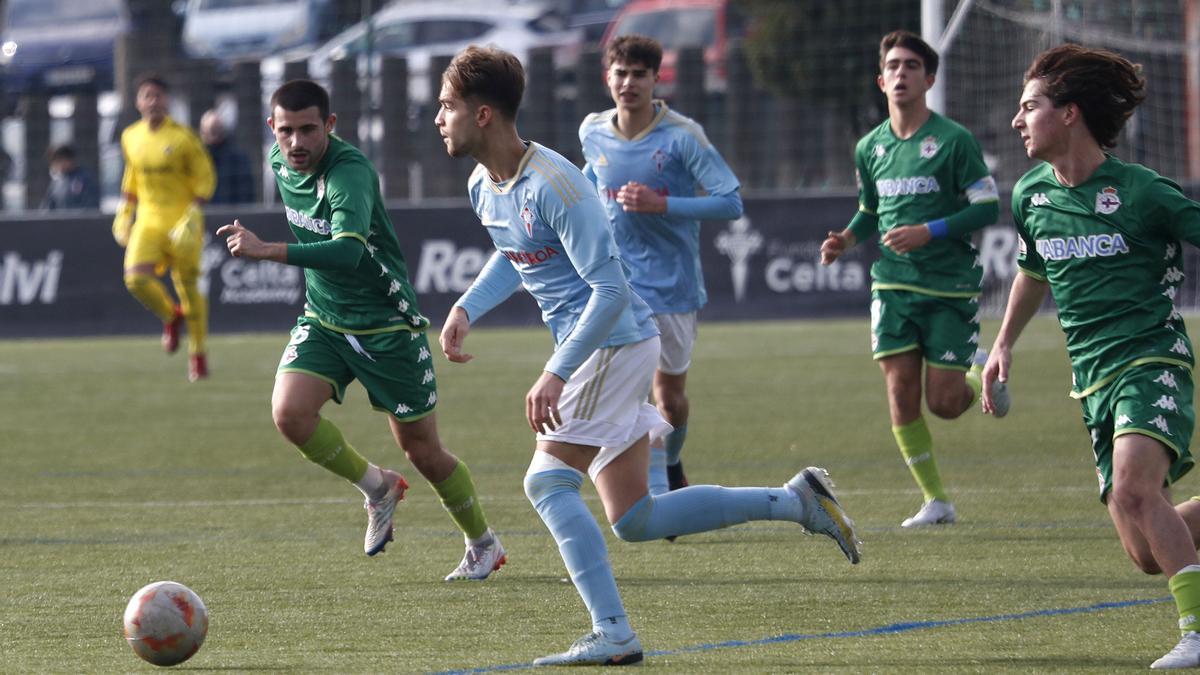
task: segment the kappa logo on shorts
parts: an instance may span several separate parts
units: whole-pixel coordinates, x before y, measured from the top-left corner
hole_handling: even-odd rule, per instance
[[[292,363],[294,361],[299,357],[298,348],[293,344],[286,347],[281,360],[281,365]]]
[[[1152,404],[1154,407],[1172,412],[1177,412],[1179,409],[1174,397],[1165,395],[1161,395],[1159,399]]]
[[[1172,372],[1165,370],[1153,381],[1155,382],[1171,388],[1175,390],[1179,389],[1177,382]]]
[[[1170,350],[1171,352],[1180,354],[1184,356],[1190,356],[1190,352],[1183,338],[1178,338]]]
[[[1171,433],[1166,419],[1162,415],[1158,415],[1150,420],[1149,423],[1153,425],[1166,435]]]
[[[1117,419],[1114,424],[1114,426],[1119,428],[1127,426],[1132,423],[1132,419],[1128,415],[1122,414]]]

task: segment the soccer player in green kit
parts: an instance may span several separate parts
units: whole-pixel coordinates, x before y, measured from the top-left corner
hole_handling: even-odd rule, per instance
[[[383,204],[376,170],[359,150],[332,134],[337,116],[330,113],[328,92],[314,82],[296,79],[281,86],[271,97],[271,117],[266,120],[277,139],[269,158],[289,223],[298,243],[264,242],[237,221],[219,228],[232,255],[304,267],[307,301],[278,367],[272,399],[272,415],[278,430],[310,460],[354,483],[364,493],[369,520],[364,546],[367,555],[379,553],[393,537],[393,512],[408,485],[399,473],[372,465],[350,445],[332,422],[320,416],[320,409],[329,398],[341,403],[346,386],[357,378],[368,392],[371,406],[386,413],[394,437],[416,469],[428,480],[466,539],[466,555],[445,580],[484,579],[506,561],[503,546],[488,526],[467,467],[440,443],[434,413],[437,397],[431,355],[425,333],[430,321],[420,314],[397,238]]]
[[[889,118],[861,139],[856,146],[855,158],[861,205],[847,229],[829,233],[821,248],[821,264],[832,265],[843,252],[876,233],[881,233],[881,258],[872,266],[872,352],[885,378],[893,436],[925,499],[920,511],[901,523],[906,528],[955,522],[956,512],[943,485],[933,453],[932,439],[922,413],[922,388],[931,414],[954,420],[970,408],[980,393],[979,371],[987,355],[978,349],[982,270],[970,234],[996,221],[999,211],[999,195],[976,140],[965,128],[927,108],[926,93],[934,83],[939,55],[916,34],[895,30],[881,40],[878,85],[888,99]],[[997,382],[995,416],[1007,414],[1008,391]]]
[[[1145,82],[1137,66],[1111,52],[1065,44],[1040,54],[1025,73],[1025,85],[1012,126],[1020,133],[1028,156],[1043,162],[1020,178],[1012,193],[1012,212],[1020,238],[1019,271],[1011,289],[1006,314],[983,373],[984,382],[1007,381],[1015,342],[1050,290],[1057,306],[1073,371],[1072,397],[1080,400],[1094,451],[1100,493],[1126,552],[1142,572],[1165,574],[1178,608],[1182,639],[1174,649],[1151,665],[1154,669],[1200,667],[1200,566],[1186,522],[1172,506],[1168,487],[1192,468],[1189,445],[1194,423],[1191,343],[1173,301],[1183,275],[1182,241],[1200,245],[1200,205],[1186,198],[1175,184],[1143,166],[1125,163],[1105,151],[1115,146],[1122,127],[1145,96]],[[992,404],[985,394],[984,410]]]

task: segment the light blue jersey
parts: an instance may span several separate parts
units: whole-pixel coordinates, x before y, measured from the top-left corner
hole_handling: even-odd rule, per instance
[[[632,286],[656,313],[694,312],[704,306],[707,299],[700,262],[700,220],[733,220],[743,214],[738,181],[716,149],[709,142],[700,124],[671,110],[661,101],[655,101],[657,113],[649,126],[633,138],[627,138],[615,127],[616,109],[588,115],[578,130],[586,163],[585,174],[594,180],[613,228],[622,258],[630,269]],[[616,200],[619,189],[631,181],[638,182],[667,197],[667,213],[659,214],[626,212]],[[708,194],[697,196],[698,185]]]
[[[522,285],[533,295],[555,340],[556,352],[546,369],[565,379],[596,349],[641,341],[659,334],[648,305],[629,288],[606,215],[593,188],[576,167],[559,154],[530,142],[513,179],[497,185],[482,165],[477,166],[468,182],[471,204],[498,250],[459,302],[473,322]],[[620,307],[606,298],[592,299],[598,285],[618,287]],[[588,284],[596,275],[602,277],[603,284]]]

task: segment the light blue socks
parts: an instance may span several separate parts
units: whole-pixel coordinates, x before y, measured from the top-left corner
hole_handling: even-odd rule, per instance
[[[682,450],[687,434],[687,425],[685,424],[676,428],[667,435],[664,440],[664,445],[666,453],[666,465],[674,465],[679,463]]]
[[[649,464],[648,487],[649,495],[660,495],[669,492],[669,481],[667,471],[667,453],[662,447],[650,447]]]
[[[756,520],[783,520],[799,522],[803,515],[803,507],[800,500],[787,487],[771,488],[730,488],[708,485],[692,486],[660,495],[643,497],[612,526],[614,533],[624,541],[643,541],[708,531]]]
[[[613,575],[604,538],[595,519],[581,497],[582,474],[571,469],[554,469],[525,476],[525,493],[558,545],[561,556],[576,588],[591,615],[593,630],[600,631],[613,640],[620,641],[633,636]]]

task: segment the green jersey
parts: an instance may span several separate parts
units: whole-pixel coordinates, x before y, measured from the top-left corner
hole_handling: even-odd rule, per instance
[[[929,118],[916,133],[906,139],[897,138],[888,119],[863,137],[856,146],[855,157],[861,211],[878,219],[878,229],[880,236],[898,226],[920,224],[945,218],[961,211],[973,203],[998,200],[995,185],[984,162],[980,146],[966,128],[932,111]],[[881,257],[872,267],[873,290],[903,290],[948,297],[971,297],[981,294],[982,270],[970,233],[933,239],[924,246],[902,256],[881,245]],[[860,241],[874,233],[854,232]]]
[[[272,147],[269,158],[291,230],[300,244],[310,244],[346,237],[357,239],[367,248],[356,268],[348,271],[305,268],[306,290],[305,314],[318,320],[328,328],[347,333],[375,333],[400,330],[417,331],[429,326],[429,320],[420,313],[397,238],[385,208],[377,174],[367,158],[357,148],[331,134],[325,155],[312,173],[306,174],[290,169],[277,143]]]
[[[1192,348],[1183,321],[1173,302],[1184,275],[1181,240],[1200,245],[1200,205],[1184,196],[1177,185],[1141,165],[1127,164],[1111,156],[1082,184],[1071,188],[1061,185],[1049,164],[1044,163],[1025,174],[1013,189],[1012,210],[1019,236],[1018,266],[1024,274],[1048,282],[1064,332],[1073,371],[1073,397],[1082,398],[1105,386],[1127,367],[1147,363],[1166,363],[1192,368]]]

